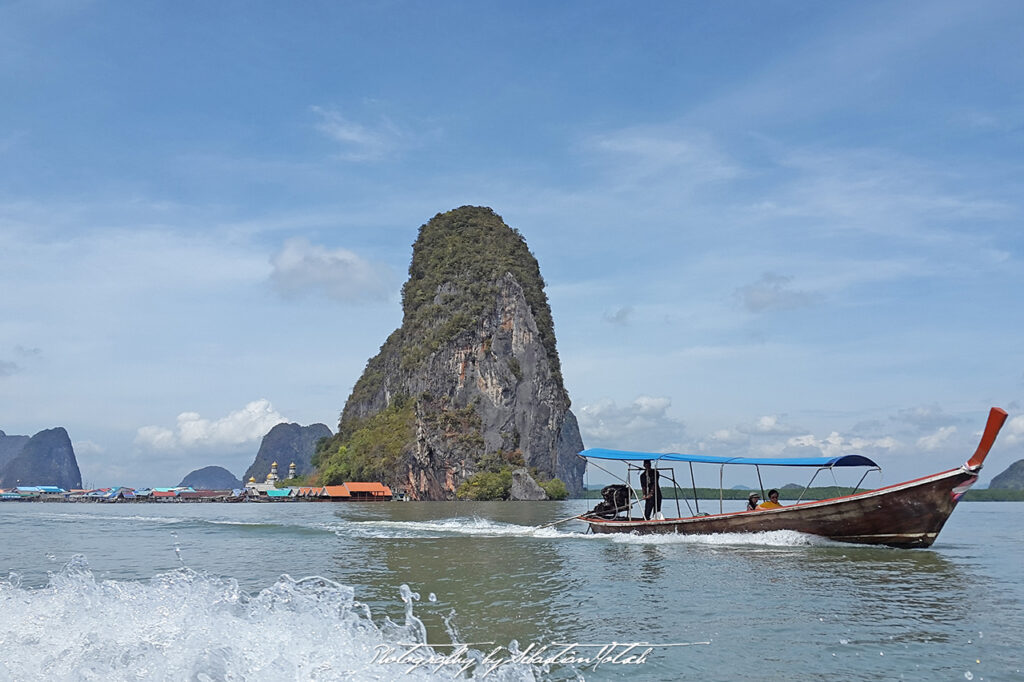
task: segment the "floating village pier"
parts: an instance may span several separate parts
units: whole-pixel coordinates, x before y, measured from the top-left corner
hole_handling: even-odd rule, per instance
[[[265,481],[258,483],[252,476],[242,488],[210,490],[194,488],[190,486],[139,488],[121,486],[90,489],[66,489],[53,485],[22,486],[0,490],[0,502],[27,502],[186,503],[221,502],[226,503],[293,502],[382,502],[407,499],[403,491],[393,492],[391,488],[379,482],[352,481],[334,485],[281,486],[275,461]],[[290,477],[294,478],[295,463],[290,466]]]

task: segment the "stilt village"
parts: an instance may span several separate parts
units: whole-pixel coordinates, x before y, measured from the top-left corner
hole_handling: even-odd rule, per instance
[[[244,487],[227,490],[197,490],[192,487],[144,488],[117,487],[67,490],[57,486],[23,486],[0,490],[0,501],[151,503],[188,503],[211,502],[248,503],[273,502],[379,502],[405,499],[404,493],[393,494],[391,488],[379,482],[346,482],[336,485],[312,486],[279,486],[278,465],[274,462],[264,482],[258,482],[252,476]],[[289,478],[295,478],[295,466],[293,462],[289,468]]]

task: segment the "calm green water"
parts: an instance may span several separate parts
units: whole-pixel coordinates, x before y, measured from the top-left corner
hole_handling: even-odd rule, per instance
[[[1024,679],[1024,571],[1024,503],[961,503],[931,550],[898,550],[839,545],[787,532],[744,536],[669,537],[592,536],[576,521],[540,531],[535,527],[585,510],[592,500],[560,503],[214,504],[139,505],[0,503],[0,577],[0,634],[0,680],[44,676],[50,679],[393,679],[411,666],[381,660],[382,651],[406,652],[410,643],[429,643],[438,655],[454,640],[484,654],[498,647],[563,651],[555,643],[578,644],[574,655],[594,657],[600,644],[645,642],[653,649],[638,662],[592,664],[506,664],[489,672],[482,663],[466,669],[474,679],[560,679],[715,680],[756,679]],[[414,679],[451,679],[459,666],[420,667],[407,677]],[[416,594],[403,600],[403,584]]]

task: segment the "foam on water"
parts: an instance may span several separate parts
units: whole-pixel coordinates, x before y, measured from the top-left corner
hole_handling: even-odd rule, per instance
[[[113,522],[146,522],[171,525],[190,522],[188,518],[175,517],[135,515],[128,515],[101,514],[85,512],[76,512],[60,513],[56,512],[39,514],[37,518],[65,522],[85,522],[99,520]]]
[[[473,517],[457,517],[448,519],[427,521],[396,521],[382,520],[350,521],[327,525],[340,535],[355,535],[361,537],[394,538],[434,538],[461,535],[484,537],[527,537],[531,536],[550,537],[560,537],[557,531],[530,526],[504,523]]]
[[[696,545],[732,545],[778,547],[826,546],[838,544],[827,539],[788,530],[762,532],[694,535],[690,534],[628,534],[624,533],[602,534],[564,530],[555,527],[529,526],[504,523],[473,517],[458,517],[449,519],[426,521],[392,521],[382,520],[352,521],[324,525],[340,535],[380,538],[436,538],[463,535],[481,537],[530,537],[554,539],[584,539],[626,544],[655,545],[689,544]]]
[[[695,534],[606,534],[593,536],[607,538],[616,543],[653,545],[682,544],[705,545],[732,545],[778,547],[827,546],[839,544],[824,538],[788,530],[780,530],[751,533],[731,533],[699,535]]]
[[[287,576],[254,595],[241,590],[235,580],[213,577],[184,568],[156,576],[147,581],[97,581],[83,557],[76,556],[42,588],[24,588],[15,574],[0,582],[0,679],[102,680],[218,680],[237,679],[330,680],[453,679],[453,667],[426,666],[414,669],[407,663],[380,662],[382,647],[403,652],[412,644],[426,644],[426,628],[413,612],[413,602],[420,598],[403,585],[399,592],[405,604],[405,622],[397,623],[385,618],[378,625],[367,607],[355,600],[355,589],[317,576],[295,580]],[[544,675],[543,669],[507,663],[485,677],[489,680],[532,680]],[[469,667],[470,679],[484,677],[484,669]],[[435,650],[425,646],[419,653],[435,655]],[[464,658],[483,655],[472,651]]]
[[[229,527],[234,530],[253,531],[273,531],[291,533],[317,534],[322,533],[333,533],[333,531],[321,524],[292,523],[257,521],[242,521],[227,519],[189,519],[187,523],[197,526],[209,526],[214,528],[223,527]]]

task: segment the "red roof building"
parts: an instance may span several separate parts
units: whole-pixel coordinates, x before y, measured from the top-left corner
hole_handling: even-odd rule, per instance
[[[330,485],[328,486],[324,486],[322,496],[332,500],[347,500],[351,499],[351,494],[345,485]]]
[[[386,501],[392,499],[392,493],[389,487],[377,482],[344,482],[352,496],[352,500]]]
[[[320,497],[333,501],[387,501],[392,499],[392,493],[390,488],[378,482],[346,482],[341,485],[322,486]]]

